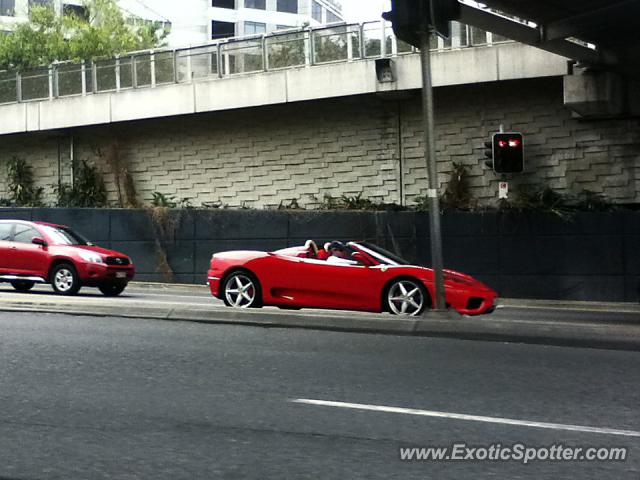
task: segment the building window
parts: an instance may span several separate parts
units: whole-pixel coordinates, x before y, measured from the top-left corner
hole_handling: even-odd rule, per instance
[[[341,22],[343,22],[343,20],[341,18],[329,11],[327,11],[327,22],[325,23],[329,24]]]
[[[214,39],[233,37],[235,34],[235,24],[231,22],[227,22],[212,20],[212,31],[211,38]]]
[[[288,29],[295,28],[295,27],[287,25],[277,25],[276,28],[276,30],[284,30]]]
[[[78,18],[83,19],[89,21],[88,13],[87,9],[83,6],[70,4],[64,4],[63,7],[63,15],[68,16],[74,16]]]
[[[15,0],[0,0],[0,15],[3,16],[14,16],[15,14]]]
[[[321,5],[317,2],[314,0],[312,2],[312,18],[316,21],[320,23],[322,23],[323,19],[322,18],[322,13],[323,9]]]
[[[212,7],[226,8],[229,9],[235,9],[235,0],[212,0]]]
[[[244,23],[244,31],[245,35],[266,33],[266,24],[264,23],[254,22],[250,22],[248,21]]]
[[[249,8],[262,10],[266,10],[266,0],[245,0],[245,8]]]
[[[298,12],[298,0],[277,0],[277,11],[280,12],[292,13],[297,14]]]

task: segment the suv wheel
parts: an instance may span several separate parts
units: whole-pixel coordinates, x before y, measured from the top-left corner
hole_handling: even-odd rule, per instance
[[[55,292],[64,295],[74,295],[79,291],[81,287],[78,275],[72,264],[62,264],[56,265],[51,272],[50,276],[51,284]]]
[[[21,292],[26,292],[32,289],[35,284],[36,283],[32,281],[28,281],[24,280],[25,281],[15,281],[11,282],[11,284],[16,291]]]
[[[117,296],[123,292],[127,285],[126,283],[111,283],[107,284],[99,285],[98,288],[102,294],[109,297],[113,296]]]

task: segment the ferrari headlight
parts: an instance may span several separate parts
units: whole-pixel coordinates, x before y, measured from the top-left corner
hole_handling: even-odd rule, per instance
[[[81,251],[80,253],[79,251],[79,256],[84,260],[89,263],[94,263],[99,264],[103,263],[102,257],[98,254],[94,252],[85,251]]]
[[[475,285],[475,282],[467,278],[461,276],[448,273],[444,272],[444,280],[465,285],[467,286],[471,286]]]

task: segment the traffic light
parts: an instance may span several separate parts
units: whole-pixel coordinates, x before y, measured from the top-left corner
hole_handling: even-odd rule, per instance
[[[425,32],[428,28],[429,10],[428,0],[391,0],[392,11],[382,13],[384,19],[392,23],[394,33],[397,38],[415,47],[420,47],[420,38],[421,32]]]
[[[394,32],[397,38],[409,44],[419,48],[421,33],[428,30],[430,24],[439,35],[449,38],[450,34],[450,21],[458,19],[460,15],[460,5],[458,0],[391,0],[392,10],[382,15],[385,20],[392,22]]]
[[[491,142],[485,142],[485,155],[490,159],[486,163],[497,173],[521,173],[524,169],[524,142],[523,135],[517,132],[503,133],[494,133]]]
[[[449,38],[451,35],[451,21],[460,19],[460,4],[458,0],[430,0],[430,22],[437,34],[444,38]]]

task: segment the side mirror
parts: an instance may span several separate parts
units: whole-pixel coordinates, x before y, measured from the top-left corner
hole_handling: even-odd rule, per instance
[[[352,258],[356,260],[365,266],[369,267],[374,265],[374,264],[369,257],[365,255],[361,252],[355,252],[352,254]]]
[[[43,238],[39,237],[33,237],[32,240],[32,244],[39,245],[45,247],[47,246],[47,244],[45,240]]]

